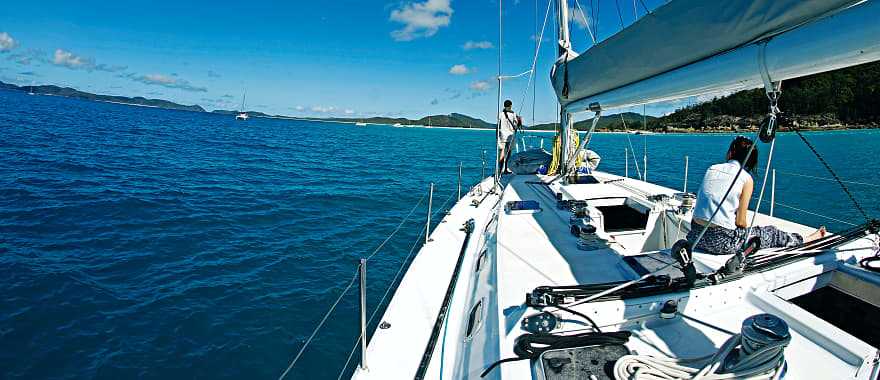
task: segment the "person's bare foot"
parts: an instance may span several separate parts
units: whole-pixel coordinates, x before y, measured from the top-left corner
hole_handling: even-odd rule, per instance
[[[827,235],[827,231],[825,226],[820,226],[820,228],[805,238],[805,242],[808,242],[816,240],[824,237]]]

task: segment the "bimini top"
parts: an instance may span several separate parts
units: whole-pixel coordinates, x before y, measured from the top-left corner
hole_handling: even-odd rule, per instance
[[[552,81],[561,105],[565,106],[569,103],[649,78],[761,39],[769,37],[860,2],[856,0],[674,0],[659,7],[630,26],[565,63],[558,63],[553,73]]]

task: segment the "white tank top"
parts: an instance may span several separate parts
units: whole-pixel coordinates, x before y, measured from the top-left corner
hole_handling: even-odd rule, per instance
[[[712,224],[733,230],[737,228],[735,223],[736,213],[743,187],[752,177],[744,169],[737,179],[737,183],[731,190],[727,198],[721,199],[724,195],[740,168],[740,163],[735,160],[731,160],[726,163],[713,165],[707,170],[698,193],[693,216],[708,222],[716,208],[721,204],[721,208],[712,220]]]

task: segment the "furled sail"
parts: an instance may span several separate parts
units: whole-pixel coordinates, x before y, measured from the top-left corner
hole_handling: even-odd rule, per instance
[[[563,57],[557,64],[552,75],[552,81],[560,102],[564,107],[573,102],[585,99],[680,68],[739,47],[792,29],[860,2],[854,0],[673,0],[637,21],[632,25],[575,57]]]

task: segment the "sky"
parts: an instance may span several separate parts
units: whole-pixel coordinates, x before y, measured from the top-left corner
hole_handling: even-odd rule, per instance
[[[246,92],[246,109],[274,114],[315,117],[358,117],[381,116],[418,118],[432,114],[462,113],[492,121],[496,111],[498,58],[501,51],[503,76],[529,71],[550,0],[511,0],[502,2],[503,45],[499,44],[499,0],[309,1],[113,1],[5,0],[0,19],[0,81],[21,84],[59,84],[94,93],[166,99],[185,104],[197,104],[207,109],[238,109]],[[568,1],[573,10],[572,33],[574,49],[581,52],[592,45],[591,31],[602,41],[665,0]],[[532,119],[532,97],[535,93],[535,122],[556,121],[557,105],[548,73],[555,57],[555,11],[551,9],[544,32],[532,91],[527,75],[503,82],[503,97],[512,99],[528,124]],[[682,104],[649,106],[647,114],[658,115]],[[598,14],[598,28],[588,28],[584,20]]]

